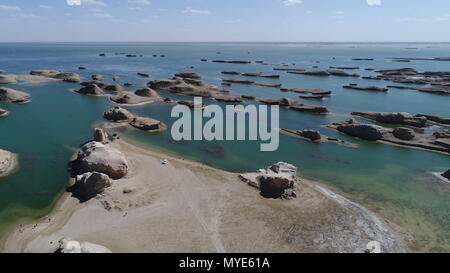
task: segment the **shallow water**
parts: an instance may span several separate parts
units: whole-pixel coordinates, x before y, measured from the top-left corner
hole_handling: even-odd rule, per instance
[[[199,62],[201,58],[230,60],[235,59],[263,60],[267,63],[295,63],[297,67],[309,69],[316,65],[325,70],[330,66],[356,66],[380,69],[410,67],[423,71],[447,71],[449,62],[414,61],[410,63],[394,63],[385,57],[438,57],[450,55],[450,45],[438,44],[429,49],[427,44],[412,45],[399,44],[144,44],[0,44],[0,68],[10,73],[27,73],[33,69],[54,69],[77,72],[86,80],[92,74],[102,74],[109,83],[113,75],[119,75],[123,82],[133,82],[137,89],[150,79],[138,77],[135,72],[151,73],[151,79],[170,77],[177,72],[192,70],[202,74],[206,82],[219,86],[220,71],[237,70],[244,72],[260,72],[282,75],[281,79],[255,79],[260,82],[279,82],[289,88],[320,88],[333,91],[333,96],[321,102],[298,99],[298,94],[281,92],[275,88],[240,85],[236,84],[229,88],[231,95],[248,94],[263,98],[278,97],[289,97],[307,104],[323,104],[334,113],[325,117],[280,109],[280,127],[292,129],[320,129],[322,133],[359,144],[360,148],[356,149],[330,144],[319,145],[282,135],[279,151],[268,153],[261,153],[257,142],[241,141],[206,142],[202,141],[176,142],[171,139],[169,130],[155,135],[133,130],[121,130],[124,135],[133,141],[230,171],[255,170],[281,160],[297,165],[301,176],[320,181],[360,202],[396,223],[416,232],[418,236],[417,244],[422,250],[450,251],[450,186],[430,174],[450,168],[449,155],[408,149],[353,139],[319,127],[330,122],[348,118],[347,113],[354,111],[400,111],[450,116],[450,97],[441,96],[406,90],[392,90],[385,94],[341,89],[342,85],[355,82],[364,85],[386,86],[387,82],[351,78],[302,76],[272,70],[273,66],[256,64],[244,65]],[[58,82],[42,84],[20,84],[10,86],[32,94],[32,104],[16,105],[0,103],[0,107],[11,111],[11,115],[0,119],[0,148],[20,154],[20,169],[9,177],[0,180],[0,231],[18,219],[43,216],[49,211],[65,187],[68,179],[67,166],[70,157],[79,145],[91,137],[93,125],[102,121],[102,112],[111,106],[107,99],[88,97],[67,91],[79,85]],[[157,119],[169,125],[175,120],[170,118],[171,105],[159,104],[128,107],[132,113]],[[144,54],[144,58],[127,58],[114,52]],[[354,74],[375,75],[370,71],[354,70]],[[352,61],[351,58],[375,58],[375,61]],[[180,98],[171,94],[160,92],[163,97]],[[77,66],[87,66],[90,70],[78,71]],[[153,58],[153,54],[166,54],[165,58]],[[101,52],[107,53],[108,57],[98,57]],[[409,47],[418,47],[420,50],[405,50]]]

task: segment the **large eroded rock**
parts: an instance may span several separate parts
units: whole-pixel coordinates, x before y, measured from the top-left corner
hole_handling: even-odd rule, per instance
[[[22,91],[18,91],[13,89],[4,87],[0,87],[0,101],[15,103],[26,103],[30,102],[30,98],[31,96],[27,93]]]
[[[75,92],[86,95],[92,95],[96,96],[103,95],[104,93],[102,89],[95,84],[90,84],[85,87],[81,88],[77,90],[75,90]]]
[[[337,127],[338,131],[354,137],[357,137],[365,140],[374,141],[380,140],[383,137],[382,132],[378,126],[365,124],[344,124],[346,125],[341,125]]]
[[[134,117],[129,111],[123,108],[119,107],[115,107],[111,109],[104,112],[104,117],[108,120],[117,122],[126,121],[132,120]]]
[[[0,148],[0,177],[8,175],[8,174],[16,168],[17,164],[17,155],[14,154],[8,151],[2,150]]]
[[[157,120],[151,118],[141,117],[135,117],[130,123],[130,125],[138,129],[145,131],[155,132],[158,131],[165,130],[166,126],[161,122]]]
[[[111,181],[108,175],[102,173],[96,172],[88,172],[90,173],[85,173],[76,177],[76,181],[74,185],[68,191],[72,192],[73,196],[77,198],[82,202],[84,202],[94,197],[103,192],[107,188],[111,186]]]
[[[296,197],[295,191],[295,182],[297,178],[297,168],[290,164],[283,162],[279,162],[265,169],[261,169],[256,172],[252,173],[246,173],[239,176],[242,181],[253,187],[260,189],[262,196],[268,198],[288,198]]]
[[[121,151],[107,144],[103,144],[99,142],[92,141],[82,146],[77,158],[73,163],[73,169],[77,175],[89,172],[98,172],[103,173],[114,179],[119,179],[127,175],[129,169],[127,160]]]

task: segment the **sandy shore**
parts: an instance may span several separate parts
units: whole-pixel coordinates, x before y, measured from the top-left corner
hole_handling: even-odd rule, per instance
[[[53,212],[48,216],[18,228],[0,242],[1,252],[54,252],[61,238],[69,238],[79,241],[86,241],[104,246],[115,252],[363,252],[370,241],[379,241],[384,252],[405,252],[404,239],[409,235],[403,234],[392,223],[387,223],[368,210],[312,182],[302,179],[297,188],[298,197],[292,200],[267,199],[262,197],[257,190],[240,181],[237,174],[219,170],[197,163],[165,155],[158,152],[137,147],[122,141],[117,140],[114,144],[125,153],[131,168],[129,175],[123,179],[114,181],[113,186],[100,196],[82,204],[68,193],[64,194]],[[161,159],[168,159],[170,164],[162,165]]]

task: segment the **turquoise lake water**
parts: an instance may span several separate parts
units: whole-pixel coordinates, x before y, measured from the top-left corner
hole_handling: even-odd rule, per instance
[[[298,99],[298,94],[281,92],[275,88],[257,86],[235,85],[226,88],[234,95],[247,94],[264,98],[289,97],[307,104],[326,105],[333,114],[321,116],[280,109],[280,127],[291,129],[317,129],[326,134],[359,144],[360,148],[356,149],[332,144],[316,144],[282,135],[279,149],[275,152],[265,153],[259,151],[260,142],[238,141],[190,141],[174,142],[169,131],[153,134],[132,130],[120,130],[123,135],[134,142],[230,171],[238,172],[258,169],[278,161],[287,161],[297,166],[301,176],[318,181],[361,203],[388,219],[415,233],[419,250],[428,251],[450,251],[450,185],[434,177],[430,172],[441,172],[450,168],[450,157],[446,155],[362,141],[338,134],[320,126],[335,121],[348,119],[348,113],[355,111],[399,111],[450,116],[450,97],[405,90],[392,90],[385,94],[342,89],[342,85],[352,83],[367,85],[386,86],[389,82],[340,77],[319,77],[289,74],[272,70],[274,66],[257,64],[243,65],[200,62],[201,58],[232,60],[261,60],[267,63],[289,63],[293,67],[309,69],[326,69],[330,66],[361,66],[354,72],[363,75],[377,75],[362,68],[382,69],[412,67],[420,71],[448,71],[450,62],[415,61],[408,63],[391,62],[387,57],[439,57],[450,56],[450,45],[446,44],[199,44],[126,43],[95,44],[0,44],[0,68],[8,74],[27,74],[33,69],[54,69],[79,73],[85,81],[93,74],[103,74],[106,82],[112,82],[112,75],[119,75],[122,82],[133,82],[135,87],[126,89],[133,90],[143,86],[148,80],[171,77],[177,72],[194,71],[202,74],[205,82],[220,86],[221,70],[237,70],[244,72],[259,72],[282,75],[280,79],[256,79],[260,82],[281,83],[288,88],[320,88],[333,91],[333,96],[321,102]],[[28,84],[22,83],[8,86],[32,94],[32,103],[24,105],[0,103],[0,108],[9,110],[11,115],[0,119],[0,148],[19,154],[20,169],[9,177],[0,179],[0,233],[17,220],[43,216],[49,211],[65,188],[68,180],[67,165],[71,156],[83,142],[91,138],[93,126],[103,121],[101,113],[112,106],[105,97],[88,97],[67,91],[80,86],[76,84],[55,82],[42,84]],[[175,120],[170,118],[171,105],[158,103],[127,108],[134,114],[158,119],[169,125]],[[127,58],[114,52],[144,54],[143,58]],[[151,79],[138,77],[135,72],[151,73]],[[352,61],[351,58],[375,58],[375,61]],[[163,97],[186,98],[160,92]],[[87,66],[89,70],[79,71],[77,66]],[[153,53],[167,56],[154,58]],[[108,57],[98,57],[103,51]],[[406,50],[415,46],[418,50]]]

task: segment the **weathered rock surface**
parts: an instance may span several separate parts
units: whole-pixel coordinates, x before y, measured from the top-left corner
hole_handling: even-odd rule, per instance
[[[16,78],[14,76],[10,75],[0,75],[0,84],[16,84],[17,82]]]
[[[18,162],[17,161],[17,155],[14,154],[8,151],[7,151],[0,149],[0,177],[5,176],[6,176],[12,172],[17,166]]]
[[[412,126],[422,128],[427,126],[427,117],[422,117],[414,116],[408,113],[402,112],[386,112],[382,113],[374,112],[353,112],[350,114],[357,116],[372,120],[383,123],[403,125]]]
[[[137,72],[137,76],[138,75],[142,77],[150,77],[150,74],[147,73]]]
[[[73,171],[77,174],[83,174],[89,172],[97,172],[105,174],[114,179],[120,179],[127,175],[129,169],[127,160],[121,151],[113,147],[109,144],[103,144],[99,142],[92,141],[82,146],[80,151],[77,156],[77,158],[72,164]]]
[[[409,128],[399,127],[400,128],[395,128],[393,132],[393,135],[398,138],[404,140],[411,140],[415,137],[415,133],[413,130]]]
[[[277,105],[287,107],[298,105],[298,102],[295,101],[289,98],[272,98],[268,99],[259,99],[260,102],[271,105]]]
[[[165,124],[157,120],[151,118],[141,117],[134,117],[132,121],[129,124],[134,127],[141,130],[146,131],[153,132],[162,131],[166,129],[166,128]]]
[[[259,170],[254,173],[244,173],[239,176],[242,181],[255,188],[259,189],[262,196],[268,198],[273,198],[277,199],[279,198],[288,199],[296,197],[295,188],[297,179],[297,168],[290,164],[283,162],[279,162],[264,169]]]
[[[105,189],[111,186],[111,181],[108,175],[102,173],[96,172],[89,172],[84,174],[76,176],[76,181],[74,185],[67,190],[70,192],[72,192],[73,196],[80,200],[82,202],[88,201],[89,199],[93,198],[99,194],[104,192]]]
[[[34,70],[29,73],[32,75],[44,76],[45,77],[59,79],[68,82],[78,83],[81,82],[80,76],[78,74],[70,72],[61,72],[54,70]]]
[[[59,241],[59,245],[55,252],[58,253],[83,254],[82,253],[90,254],[93,253],[112,253],[110,250],[102,246],[95,244],[87,242],[81,242],[69,239],[64,238]],[[101,56],[105,56],[107,55],[101,54],[99,55]]]
[[[344,85],[343,88],[348,89],[360,90],[365,91],[386,92],[388,91],[388,88],[382,88],[374,86],[359,86],[356,84],[351,84],[349,85]]]
[[[58,74],[54,76],[54,78],[64,80],[62,81],[68,82],[77,83],[81,82],[81,79],[79,75],[75,73],[69,72],[65,72],[67,73],[58,73]]]
[[[186,78],[175,77],[171,79],[164,79],[152,81],[146,84],[148,87],[155,90],[161,90],[183,95],[192,96],[211,97],[217,94],[220,90],[215,87],[205,83],[203,81],[194,79]]]
[[[18,91],[13,89],[4,87],[0,87],[0,101],[15,103],[23,104],[24,103],[28,103],[30,102],[30,98],[31,96],[27,93],[22,91]]]
[[[214,60],[211,62],[218,63],[222,63],[239,64],[250,64],[251,62],[252,61],[242,60],[233,60],[229,61],[225,60]]]
[[[95,74],[91,76],[91,79],[95,81],[102,81],[103,77],[104,76],[97,74]]]
[[[224,71],[220,73],[223,73],[221,74],[232,75],[239,75],[242,73],[238,71]]]
[[[134,92],[136,95],[144,97],[159,97],[159,95],[156,91],[149,88],[141,88],[143,89],[139,89]]]
[[[254,84],[255,82],[250,80],[240,79],[223,78],[222,81],[227,83],[231,83],[246,84]]]
[[[316,141],[321,139],[321,135],[319,131],[315,130],[299,130],[297,131],[299,135],[305,138],[307,138],[313,141]]]
[[[159,95],[155,97],[147,97],[139,96],[131,92],[122,92],[118,94],[118,95],[110,97],[110,100],[115,102],[119,104],[134,104],[147,103],[151,103],[159,101],[162,101],[162,99]]]
[[[87,86],[93,84],[97,85],[99,88],[103,89],[110,85],[111,84],[99,81],[89,81],[85,82],[80,83],[80,85],[85,86]]]
[[[5,110],[0,108],[0,117],[3,117],[9,115],[9,111]]]
[[[305,89],[297,88],[293,88],[291,89],[281,89],[281,91],[288,91],[297,93],[308,94],[323,96],[328,96],[332,94],[332,92],[321,89]]]
[[[117,82],[120,81],[120,77],[116,75],[117,76],[113,76],[112,80],[113,78],[113,81]]]
[[[227,103],[242,103],[242,97],[233,96],[229,96],[219,95],[214,97],[215,100]]]
[[[443,176],[443,177],[448,179],[450,182],[450,169],[441,175]]]
[[[185,78],[196,79],[201,79],[202,77],[201,75],[195,72],[183,72],[175,74],[175,77]]]
[[[292,106],[291,105],[290,109],[302,112],[305,112],[319,114],[328,114],[329,112],[328,108],[324,106],[307,105],[303,104],[300,104]]]
[[[450,138],[450,130],[439,130],[441,131],[434,132],[433,135],[434,136],[437,138]]]
[[[86,95],[90,95],[99,96],[104,94],[103,90],[95,84],[90,84],[86,86],[77,90],[75,90],[75,92]]]
[[[111,109],[104,112],[104,117],[108,120],[117,122],[128,121],[133,119],[135,117],[129,111],[120,107],[115,107]]]
[[[422,134],[415,134],[413,138],[411,138],[412,132],[407,132],[407,128],[401,129],[394,129],[373,125],[363,124],[359,123],[352,119],[351,120],[332,123],[326,126],[325,127],[347,134],[347,135],[371,141],[381,141],[381,143],[398,145],[406,147],[450,154],[450,138],[439,138],[436,133],[432,135]]]
[[[94,135],[93,140],[96,142],[104,143],[104,144],[108,142],[108,136],[106,132],[105,132],[100,128],[95,128],[94,131]]]
[[[112,84],[114,85],[108,85],[105,87],[104,88],[105,90],[110,91],[116,93],[118,93],[124,91],[123,87],[121,85],[117,84]]]
[[[374,125],[364,124],[357,123],[352,121],[347,121],[349,122],[342,122],[341,124],[337,124],[337,128],[336,126],[337,131],[344,133],[350,136],[357,137],[366,140],[372,141],[376,141],[382,139],[383,135],[382,134],[382,127]]]
[[[315,70],[311,71],[301,70],[287,70],[288,73],[293,74],[297,74],[315,76],[331,76],[350,77],[360,77],[360,75],[351,73],[348,73],[342,70],[337,69],[333,69],[331,70]]]
[[[415,116],[418,117],[425,117],[427,120],[442,124],[450,125],[450,118],[442,116],[434,115],[419,114]]]

